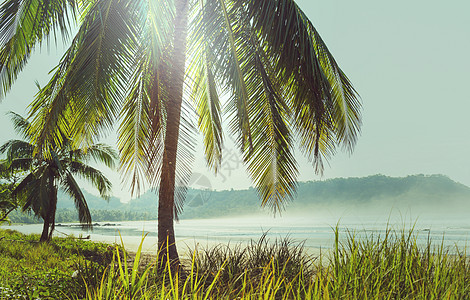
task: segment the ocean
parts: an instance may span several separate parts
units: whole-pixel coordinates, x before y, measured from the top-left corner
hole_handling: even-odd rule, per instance
[[[437,214],[433,216],[415,217],[372,215],[365,216],[321,217],[296,216],[280,217],[254,216],[234,218],[206,219],[198,219],[182,220],[175,224],[175,231],[179,253],[183,253],[196,247],[205,247],[217,244],[225,244],[229,245],[244,244],[258,240],[264,233],[271,242],[276,239],[289,238],[293,244],[303,243],[307,250],[315,254],[323,250],[327,251],[333,247],[335,238],[335,228],[338,227],[339,241],[344,241],[349,234],[354,234],[358,239],[366,236],[383,237],[387,229],[398,231],[413,229],[413,233],[419,244],[425,245],[429,239],[437,246],[442,244],[452,252],[465,250],[470,239],[470,220],[464,216],[459,217],[441,216]],[[92,231],[83,231],[74,224],[61,224],[56,227],[55,236],[64,236],[71,235],[84,237],[89,236],[90,240],[122,244],[129,250],[135,251],[144,235],[143,252],[155,252],[157,239],[157,221],[124,221],[122,222],[104,222],[96,223]],[[31,225],[14,225],[2,227],[13,229],[25,233],[40,233],[42,229],[42,223]]]

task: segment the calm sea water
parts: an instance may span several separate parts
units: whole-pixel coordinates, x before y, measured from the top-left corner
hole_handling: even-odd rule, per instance
[[[179,250],[183,251],[189,247],[194,248],[195,245],[208,246],[218,243],[229,244],[233,245],[239,243],[245,244],[253,240],[258,240],[264,232],[270,240],[288,237],[295,243],[304,242],[305,247],[315,252],[321,249],[332,249],[334,242],[334,229],[337,225],[340,233],[340,239],[345,239],[349,233],[354,233],[360,238],[366,235],[384,235],[386,229],[390,228],[394,230],[407,230],[413,227],[419,243],[425,244],[429,237],[435,245],[440,245],[443,241],[445,246],[456,247],[460,250],[464,250],[470,240],[470,220],[464,216],[460,217],[435,215],[426,217],[416,218],[378,216],[314,217],[296,217],[292,216],[275,218],[267,216],[234,218],[182,220],[174,226]],[[144,246],[144,251],[151,251],[155,250],[157,221],[133,221],[129,222],[101,223],[89,232],[81,231],[79,227],[69,225],[56,227],[56,236],[75,235],[90,236],[91,240],[120,243],[122,239],[126,247],[135,250],[142,238],[142,234],[146,234]],[[33,225],[14,225],[8,227],[25,233],[40,233],[42,228],[41,224]]]

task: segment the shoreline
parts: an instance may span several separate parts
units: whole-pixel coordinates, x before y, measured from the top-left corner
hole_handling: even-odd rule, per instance
[[[79,238],[90,237],[86,240],[93,242],[100,242],[112,245],[118,245],[123,246],[126,251],[130,253],[136,253],[143,239],[141,254],[151,255],[155,255],[157,251],[157,235],[153,232],[146,232],[142,235],[128,235],[126,234],[120,235],[121,230],[116,228],[100,225],[100,228],[105,228],[112,232],[112,234],[102,234],[91,231],[84,231],[78,234],[72,230],[77,228],[77,223],[63,223],[61,224],[73,226],[58,226],[54,232],[53,237],[67,237],[69,236]],[[176,236],[177,250],[181,258],[191,257],[191,251],[208,249],[218,246],[234,248],[237,247],[247,247],[252,241],[256,242],[260,236],[252,238],[242,238],[244,239],[217,236],[211,237],[207,235],[198,237],[180,236]],[[2,225],[0,228],[16,230],[24,234],[39,234],[43,224],[13,224],[11,225]],[[310,255],[317,256],[321,253],[323,254],[329,251],[328,247],[317,248],[305,246],[304,249]],[[293,239],[292,247],[302,243],[302,239]],[[275,237],[267,237],[272,242],[281,237],[280,235]],[[116,224],[123,225],[128,225],[124,222],[116,222]]]
[[[180,255],[188,255],[190,250],[211,248],[215,246],[232,247],[239,246],[244,247],[252,241],[257,242],[264,233],[270,243],[288,238],[292,247],[303,243],[307,253],[315,256],[328,253],[333,249],[335,227],[340,235],[340,241],[345,241],[350,233],[354,234],[358,238],[385,236],[387,231],[397,232],[412,229],[416,235],[418,245],[426,245],[429,237],[435,246],[444,242],[445,247],[464,249],[470,249],[470,223],[457,220],[449,222],[438,222],[424,221],[407,224],[402,222],[390,223],[389,219],[377,221],[375,215],[368,220],[363,219],[359,220],[342,219],[341,221],[328,219],[318,220],[310,218],[283,218],[277,219],[253,218],[225,219],[204,219],[182,220],[175,225],[175,231],[177,248]],[[157,253],[157,221],[114,221],[112,222],[94,222],[100,226],[95,226],[93,231],[81,231],[76,222],[70,223],[60,223],[64,226],[57,226],[54,235],[58,237],[74,236],[79,237],[85,237],[89,235],[91,241],[121,245],[121,235],[126,250],[136,252],[144,234],[146,235],[142,248],[142,253]],[[31,233],[40,234],[42,230],[42,224],[18,224],[8,225],[4,224],[2,228],[15,230],[27,234]]]

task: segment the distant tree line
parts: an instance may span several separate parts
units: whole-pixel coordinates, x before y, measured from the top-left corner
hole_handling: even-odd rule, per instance
[[[90,210],[93,222],[123,221],[140,221],[155,220],[156,218],[154,212],[139,212],[133,211],[111,210]],[[17,210],[9,214],[9,218],[12,223],[35,224],[39,224],[43,222],[43,220],[29,213],[25,213],[19,210]],[[75,210],[69,209],[57,209],[55,223],[70,223],[79,222],[78,214]]]
[[[454,181],[443,175],[413,175],[405,177],[390,177],[382,175],[374,175],[361,178],[340,178],[321,181],[299,182],[295,202],[286,205],[286,209],[300,207],[304,208],[332,204],[367,204],[374,200],[386,202],[391,199],[401,199],[418,203],[427,203],[438,202],[444,199],[470,199],[470,188]],[[246,215],[264,211],[259,205],[259,200],[256,189],[251,188],[246,190],[235,190],[215,191],[188,189],[184,210],[181,215],[181,219],[199,219]],[[132,200],[128,203],[121,203],[118,199],[114,199],[107,203],[108,207],[103,209],[104,201],[96,196],[86,193],[93,222],[156,220],[157,205],[154,193],[149,191],[140,197]],[[71,199],[62,199],[58,202],[67,206],[57,208],[56,223],[78,222],[78,216]],[[10,220],[15,223],[40,223],[40,220],[31,215],[17,211],[10,213]],[[8,191],[4,194],[7,198]]]

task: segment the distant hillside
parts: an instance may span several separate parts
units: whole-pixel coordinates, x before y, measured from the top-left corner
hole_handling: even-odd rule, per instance
[[[404,177],[388,177],[381,174],[362,178],[339,178],[322,181],[304,182],[298,183],[297,194],[294,201],[286,204],[286,211],[304,210],[308,208],[316,208],[331,205],[342,205],[370,207],[393,203],[399,205],[423,205],[428,206],[455,203],[470,203],[470,188],[462,184],[458,183],[443,175],[416,175]],[[187,195],[184,211],[181,216],[182,219],[199,218],[211,218],[225,216],[251,214],[263,211],[255,189],[251,188],[247,190],[215,191],[189,189]],[[153,192],[148,192],[124,205],[116,198],[112,198],[109,203],[88,193],[85,195],[91,210],[110,210],[131,212],[144,215],[148,218],[156,218],[157,206],[157,195]],[[64,199],[62,194],[58,203],[60,209],[73,209],[75,204],[70,200]]]

